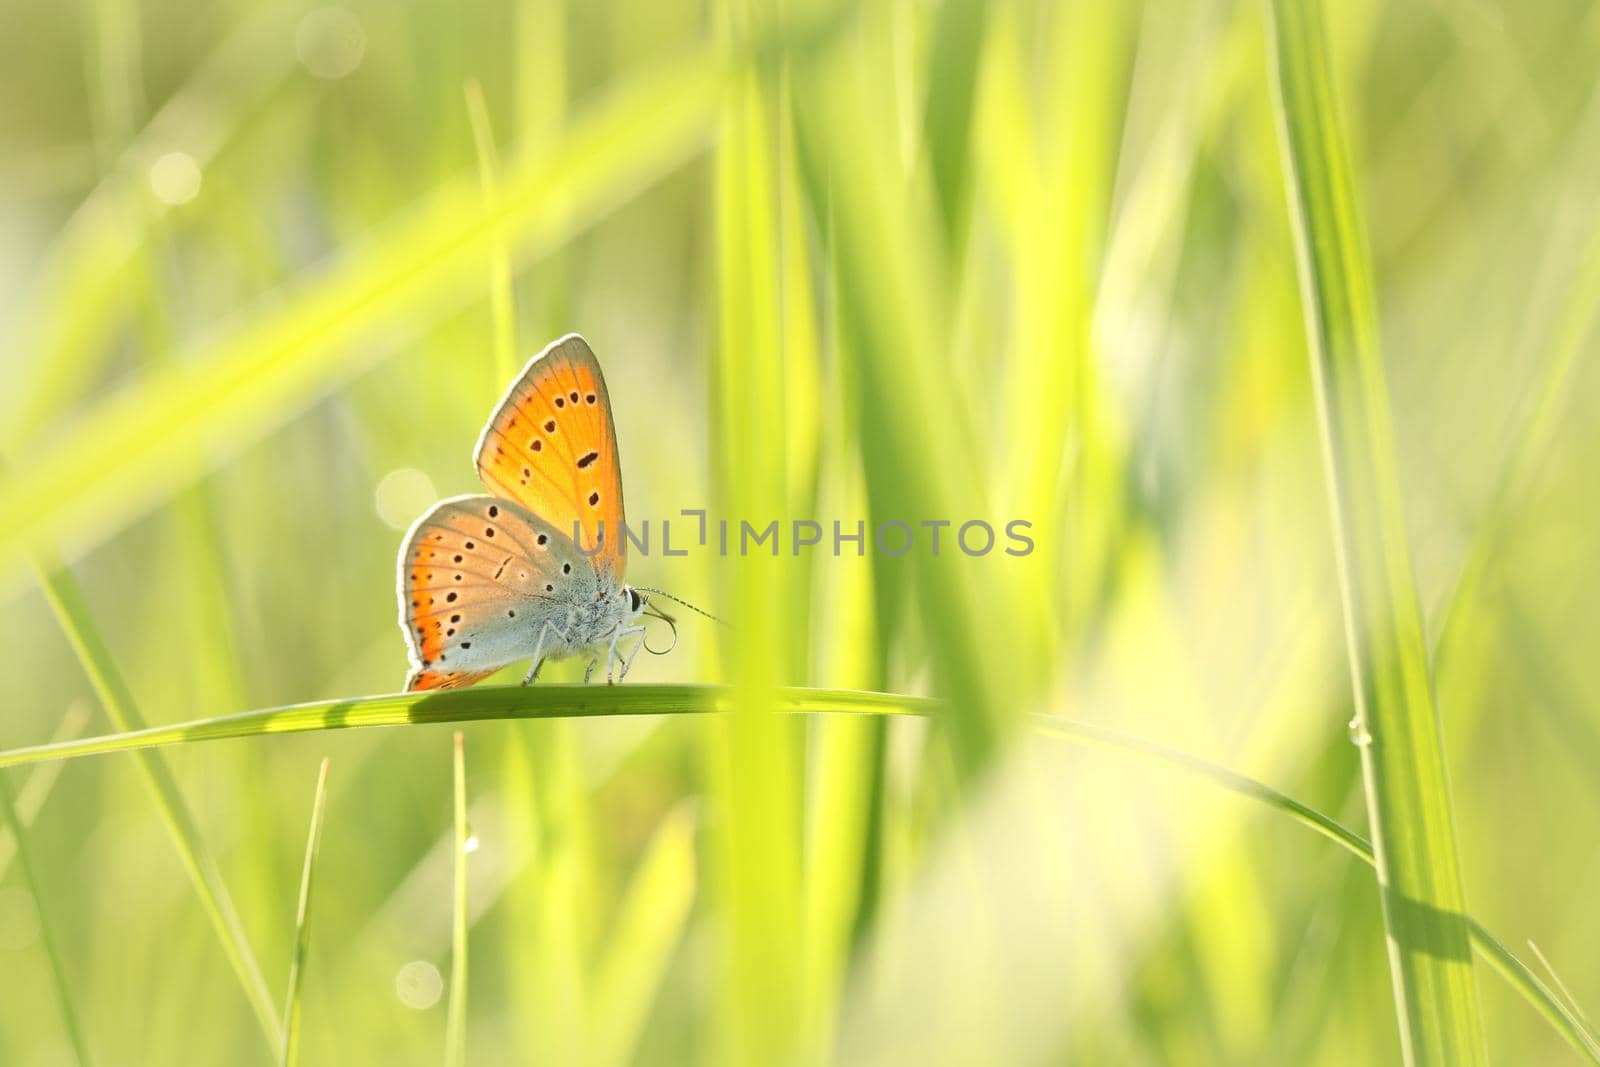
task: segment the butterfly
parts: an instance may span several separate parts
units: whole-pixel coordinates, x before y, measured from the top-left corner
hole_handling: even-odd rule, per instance
[[[473,459],[487,494],[447,498],[417,520],[407,533],[398,558],[399,620],[407,641],[411,670],[406,680],[406,691],[467,687],[514,661],[533,660],[523,684],[532,684],[546,660],[591,654],[586,682],[604,653],[607,681],[624,679],[643,641],[647,596],[623,582],[626,546],[622,482],[610,402],[599,363],[583,337],[569,333],[535,356],[509,388],[478,439]]]

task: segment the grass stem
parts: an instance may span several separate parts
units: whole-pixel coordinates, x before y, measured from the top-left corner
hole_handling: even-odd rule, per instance
[[[284,1012],[284,1040],[281,1061],[282,1067],[294,1067],[298,1060],[301,1013],[301,992],[310,939],[309,913],[314,869],[320,846],[325,810],[330,761],[326,757],[321,762],[315,789],[311,818],[299,892],[296,919],[296,936]]]

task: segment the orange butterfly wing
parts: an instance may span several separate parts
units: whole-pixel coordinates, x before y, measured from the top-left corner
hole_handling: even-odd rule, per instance
[[[405,688],[406,692],[442,689],[451,689],[468,687],[488,676],[493,671],[479,672],[442,672],[415,668],[408,677]]]
[[[568,334],[534,357],[511,387],[480,436],[474,459],[481,481],[490,492],[521,504],[568,536],[574,536],[585,554],[620,583],[625,566],[624,509],[621,475],[609,398],[598,361],[586,342],[578,334]]]
[[[443,500],[414,523],[400,551],[398,580],[399,620],[407,640],[413,667],[406,690],[467,687],[503,666],[532,654],[540,622],[563,605],[593,599],[596,577],[581,562],[566,535],[513,502],[486,496],[464,496]]]

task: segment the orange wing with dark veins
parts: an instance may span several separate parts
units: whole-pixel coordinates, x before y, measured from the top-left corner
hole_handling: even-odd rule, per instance
[[[488,676],[493,671],[477,672],[447,672],[416,669],[408,676],[405,688],[407,692],[441,689],[451,689],[468,687]]]
[[[491,493],[519,503],[569,536],[576,539],[598,569],[608,569],[619,583],[625,567],[624,508],[621,475],[609,398],[597,359],[583,338],[573,333],[551,344],[529,363],[496,410],[479,439],[474,458],[481,481]]]
[[[400,552],[398,580],[399,622],[406,636],[413,669],[407,680],[407,690],[464,687],[531,653],[543,621],[560,616],[564,605],[592,598],[595,576],[581,561],[567,536],[513,502],[487,496],[465,496],[442,501],[414,523]]]

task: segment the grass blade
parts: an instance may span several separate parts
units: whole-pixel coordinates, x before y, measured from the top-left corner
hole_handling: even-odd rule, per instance
[[[1554,992],[1559,995],[1562,1004],[1579,1020],[1588,1026],[1588,1021],[1570,990],[1536,942],[1530,939],[1527,943],[1528,947],[1550,978],[1554,986]]]
[[[157,754],[141,754],[138,759],[140,771],[211,923],[273,1053],[280,1051],[281,1033],[275,1005],[216,862],[204,845],[197,825],[166,762]],[[144,720],[69,571],[46,563],[39,567],[40,584],[110,720],[119,730],[136,733],[144,729]]]
[[[951,0],[940,7],[934,23],[930,74],[924,120],[924,133],[942,220],[953,244],[961,245],[966,216],[968,172],[972,157],[969,144],[980,54],[984,40],[989,8],[982,0]]]
[[[452,961],[446,1033],[446,1049],[445,1062],[448,1067],[463,1067],[466,1061],[466,1027],[468,964],[468,930],[467,863],[469,837],[466,796],[463,734],[457,730],[453,737],[454,853],[454,883],[452,917]]]
[[[30,858],[23,825],[13,799],[9,782],[0,774],[0,818],[14,841],[16,863],[36,910],[41,940],[50,963],[63,1023],[68,1033],[79,1063],[85,1067],[91,1062],[85,1040],[81,1030],[61,957]]]
[[[1076,743],[1085,743],[1140,755],[1197,775],[1233,793],[1260,802],[1330,840],[1371,866],[1378,866],[1372,843],[1327,815],[1255,779],[1187,753],[1101,727],[1053,716],[1040,716],[1034,721],[1043,733]],[[1585,1060],[1600,1065],[1600,1037],[1521,960],[1471,916],[1464,916],[1471,945]]]
[[[668,813],[655,833],[613,921],[610,942],[595,979],[595,1018],[603,1022],[593,1035],[587,1061],[594,1067],[621,1067],[637,1059],[637,1043],[690,914],[696,891],[694,840],[695,821],[693,809],[682,805]]]
[[[53,789],[59,775],[60,764],[40,766],[25,780],[15,799],[15,807],[22,826],[25,830],[30,827]],[[55,741],[67,741],[81,736],[88,719],[88,711],[83,704],[75,702],[71,705],[55,733]],[[16,841],[7,828],[0,836],[0,879],[4,878],[15,855]]]
[[[536,686],[481,686],[466,690],[399,693],[288,705],[63,742],[0,751],[0,767],[114,752],[131,751],[209,740],[349,728],[518,719],[575,718],[602,715],[658,715],[727,712],[733,697],[729,687],[712,685],[623,685],[609,687],[544,684]],[[791,687],[779,689],[774,696],[779,710],[791,713],[827,713],[875,715],[928,714],[939,702],[925,697],[872,692]]]
[[[509,382],[517,373],[516,334],[510,251],[503,239],[489,243],[489,283],[493,344],[498,381]],[[480,183],[486,208],[492,210],[499,196],[500,164],[487,102],[481,83],[473,78],[466,85],[466,99],[476,150]]]
[[[35,312],[12,343],[32,361],[25,381],[5,401],[0,428],[8,453],[46,426],[99,381],[119,352],[114,336],[131,315],[136,287],[128,283],[133,261],[165,218],[169,205],[147,196],[149,164],[174,143],[181,143],[201,167],[206,167],[229,145],[250,114],[280,86],[293,69],[293,53],[276,46],[295,12],[268,6],[230,34],[181,87],[171,94],[73,213],[32,271],[35,280],[26,299]]]
[[[1059,105],[1045,110],[1039,123],[1040,180],[1031,182],[1018,249],[1017,351],[1009,376],[1009,418],[1030,431],[1011,440],[1001,481],[1014,514],[1061,524],[1061,537],[1044,538],[1025,564],[1024,589],[1063,578],[1067,632],[1091,630],[1125,519],[1126,417],[1110,384],[1091,329],[1118,156],[1132,6],[1075,2],[1052,6],[1042,28],[1054,59],[1046,92]]]
[[[589,927],[586,910],[594,897],[587,841],[587,796],[573,738],[566,723],[553,723],[515,738],[508,748],[518,799],[519,840],[539,857],[517,898],[513,937],[538,947],[527,960],[511,963],[512,999],[525,1007],[517,1013],[525,1056],[539,1061],[568,1062],[582,1058],[588,1022],[583,946]],[[561,13],[557,4],[524,4],[519,10],[519,46],[538,41],[538,55],[518,55],[519,106],[533,112],[521,124],[524,138],[534,145],[557,134],[564,119],[564,73],[560,64]],[[498,377],[490,403],[517,371],[518,316],[509,249],[502,243],[490,249],[488,282],[491,331]],[[501,167],[487,100],[476,78],[467,85],[468,107],[485,201],[492,203],[499,193]],[[559,311],[568,273],[559,251],[532,269],[527,291],[540,294],[535,303],[539,334],[552,336],[568,330],[565,314]],[[546,674],[557,680],[576,679],[559,664]]]
[[[1279,134],[1294,227],[1329,486],[1363,769],[1402,1045],[1407,1064],[1482,1064],[1486,1048],[1471,960],[1442,739],[1433,699],[1428,651],[1413,579],[1392,442],[1389,406],[1364,240],[1338,118],[1320,2],[1276,0],[1271,4],[1272,54]]]
[[[526,246],[549,247],[688,157],[707,131],[725,68],[713,55],[689,55],[665,71],[640,76],[573,121],[564,136],[504,175],[497,198],[486,208],[477,175],[467,175],[446,186],[362,247],[191,358],[146,376],[90,413],[74,434],[49,450],[36,450],[0,475],[0,567],[25,545],[55,544],[78,550],[105,536],[236,449],[283,422],[357,368],[361,355],[382,347],[349,343],[379,326],[415,325],[478,291],[478,272],[493,244],[513,236]]]
[[[858,432],[873,515],[937,517],[988,512],[975,449],[960,446],[976,438],[966,423],[967,408],[951,375],[940,274],[942,236],[926,181],[907,181],[896,152],[898,116],[880,86],[892,83],[892,31],[883,6],[862,9],[860,28],[805,72],[795,91],[798,137],[814,216],[827,220],[836,258],[838,311],[846,359],[839,366],[859,407]],[[1022,610],[996,575],[978,575],[949,556],[920,553],[915,561],[877,560],[877,575],[885,582],[915,582],[937,687],[949,699],[951,739],[963,771],[971,777],[991,758],[1018,685],[1037,681],[1032,640],[1010,640],[1002,656],[988,641],[1006,618],[1008,634],[1039,632],[1014,623]]]
[[[1481,516],[1471,547],[1439,613],[1435,665],[1441,670],[1484,598],[1485,577],[1536,484],[1536,474],[1546,463],[1572,395],[1572,383],[1600,315],[1600,229],[1591,236],[1576,277],[1559,314],[1551,343],[1543,359],[1533,402],[1511,439],[1506,460],[1499,472]]]
[[[329,760],[325,757],[321,763],[316,784],[308,839],[302,872],[296,918],[296,938],[284,1011],[284,1040],[281,1064],[285,1067],[292,1067],[298,1060],[299,1035],[301,1018],[300,997],[310,938],[309,917],[313,872],[320,845],[325,809]]]
[[[662,685],[601,687],[542,685],[534,687],[514,686],[376,696],[266,709],[135,732],[0,752],[0,767],[215,739],[361,727],[596,715],[725,713],[732,695],[728,687]],[[1376,863],[1369,842],[1327,816],[1258,781],[1202,759],[1147,741],[1055,716],[1035,718],[1036,727],[1067,739],[1142,754],[1194,772],[1233,792],[1264,803],[1329,838],[1368,863]],[[1475,920],[1467,920],[1472,946],[1588,1060],[1600,1065],[1600,1041],[1556,998],[1531,970]],[[796,714],[930,715],[939,702],[927,698],[883,693],[788,688],[778,690],[779,707]]]
[[[727,560],[720,599],[733,617],[752,622],[738,631],[724,630],[721,645],[736,695],[732,716],[707,732],[714,795],[719,896],[727,901],[726,933],[720,940],[719,1029],[729,1063],[786,1063],[799,1045],[799,928],[801,748],[793,723],[776,714],[775,687],[797,675],[792,611],[771,611],[772,604],[800,602],[799,569],[776,555],[758,549]],[[802,440],[801,389],[787,388],[795,358],[784,332],[785,317],[806,313],[786,305],[779,210],[788,185],[773,119],[777,95],[768,72],[753,68],[740,73],[724,99],[716,155],[718,343],[711,371],[712,490],[719,514],[758,524],[767,516],[784,515],[791,505],[790,442]],[[731,0],[718,5],[719,30],[735,49],[751,43],[760,26],[753,4]]]

